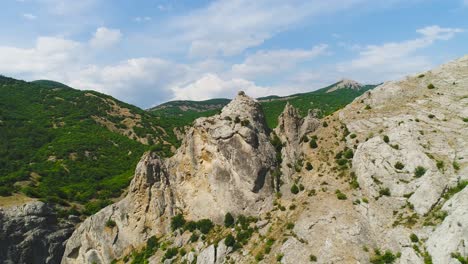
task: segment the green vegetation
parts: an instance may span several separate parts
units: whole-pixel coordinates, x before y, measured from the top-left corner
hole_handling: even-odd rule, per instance
[[[306,168],[305,166],[306,170],[311,171],[313,168],[312,164],[309,162],[306,163]]]
[[[299,189],[297,185],[295,184],[294,183],[291,187],[290,192],[291,190],[291,193],[295,194],[299,193]]]
[[[375,252],[375,256],[371,258],[370,262],[374,264],[390,264],[395,262],[398,257],[388,250],[382,255],[380,252],[380,250],[376,249]]]
[[[389,188],[383,188],[379,190],[379,195],[382,196],[389,196],[391,195],[390,190]]]
[[[419,178],[421,177],[426,173],[426,169],[425,168],[421,166],[417,166],[415,169],[414,173],[414,177]]]
[[[116,226],[116,222],[114,220],[110,219],[109,218],[106,222],[106,227],[113,228]]]
[[[399,170],[401,170],[406,166],[404,164],[398,161],[398,162],[395,163],[394,167]]]
[[[436,87],[431,83],[426,87],[429,89],[433,89]]]
[[[311,254],[309,257],[309,260],[312,262],[317,262],[317,257],[316,256]]]
[[[186,222],[182,214],[177,214],[176,216],[172,217],[171,222],[171,229],[174,231],[184,226]]]
[[[442,171],[443,169],[444,171],[444,165],[445,167],[444,162],[445,161],[437,160],[436,163],[437,168]]]
[[[224,226],[227,227],[231,227],[235,224],[235,220],[231,213],[228,212],[225,216],[224,221]]]
[[[316,140],[317,139],[311,138],[309,142],[309,144],[310,148],[315,149],[318,147]]]
[[[468,256],[463,256],[458,252],[453,252],[452,254],[451,252],[451,257],[458,260],[461,264],[468,264]]]
[[[339,200],[346,200],[347,198],[347,196],[338,189],[335,191],[335,193],[336,195]]]
[[[226,237],[224,242],[227,247],[232,247],[234,246],[236,241],[235,240],[234,236],[232,234],[228,234],[227,237]]]
[[[163,121],[136,107],[126,104],[106,95],[92,91],[80,91],[52,81],[38,81],[30,83],[0,76],[0,195],[7,196],[17,192],[22,192],[29,196],[64,206],[68,206],[76,203],[84,205],[84,211],[80,205],[75,213],[93,213],[110,203],[110,199],[119,197],[130,181],[137,163],[144,151],[154,147],[164,156],[171,155],[170,146],[159,144],[164,140],[174,145],[178,144],[176,137]],[[127,127],[124,118],[132,119],[142,127]],[[117,128],[112,131],[97,121],[101,120]],[[145,139],[154,146],[143,145],[136,138]],[[120,111],[130,113],[127,118]],[[133,131],[130,135],[124,131]]]
[[[386,134],[385,136],[384,134],[383,139],[385,143],[389,143],[389,141],[390,141],[388,136]]]
[[[168,249],[167,250],[164,255],[162,260],[171,259],[176,256],[178,255],[179,251],[177,247],[173,247]]]
[[[415,243],[419,242],[419,239],[417,235],[413,233],[410,235],[410,238],[411,242]]]
[[[443,197],[447,200],[451,198],[452,196],[461,191],[468,185],[468,180],[463,180],[465,181],[461,181],[454,187],[449,189],[445,192]]]

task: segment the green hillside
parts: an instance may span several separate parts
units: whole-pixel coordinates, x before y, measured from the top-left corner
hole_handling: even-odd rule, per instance
[[[276,127],[278,117],[283,110],[287,102],[298,108],[302,115],[306,115],[309,109],[318,109],[321,116],[328,115],[350,103],[355,98],[362,94],[366,91],[375,87],[375,85],[363,85],[359,90],[353,89],[341,89],[327,93],[327,91],[339,83],[335,83],[327,87],[311,92],[291,95],[283,97],[277,96],[270,96],[258,98],[264,110],[268,126],[272,128]],[[215,99],[204,101],[171,101],[148,110],[158,117],[174,118],[173,125],[177,127],[181,127],[189,125],[198,117],[214,115],[220,111],[223,106],[229,103],[230,99]]]
[[[109,203],[109,199],[119,196],[131,179],[135,166],[144,151],[150,148],[160,150],[161,155],[170,155],[171,146],[179,144],[171,129],[167,127],[170,123],[157,118],[138,108],[121,102],[111,97],[96,92],[75,90],[59,83],[48,81],[26,82],[0,76],[0,195],[6,196],[16,192],[22,192],[28,195],[64,205],[73,204],[83,204],[86,212],[90,213]]]

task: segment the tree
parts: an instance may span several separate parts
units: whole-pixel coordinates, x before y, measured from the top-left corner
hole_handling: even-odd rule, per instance
[[[296,194],[299,192],[299,189],[297,185],[295,184],[293,184],[291,188],[291,193]]]
[[[174,231],[182,227],[183,227],[186,222],[182,214],[178,214],[172,218],[171,221],[171,227],[173,231]]]
[[[224,222],[225,227],[231,227],[233,226],[235,222],[234,218],[231,213],[230,214],[229,212],[225,215]]]
[[[228,236],[226,237],[224,242],[227,247],[233,247],[235,244],[235,239],[232,234],[228,234]]]

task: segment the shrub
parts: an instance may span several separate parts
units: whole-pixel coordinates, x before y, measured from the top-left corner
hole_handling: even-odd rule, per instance
[[[303,142],[308,142],[309,140],[308,136],[307,135],[303,135],[302,139],[300,140]]]
[[[379,194],[382,196],[390,196],[391,194],[389,188],[384,188],[379,190]]]
[[[452,252],[451,255],[452,258],[456,259],[462,264],[468,264],[468,256],[463,257],[459,252]]]
[[[399,162],[396,162],[394,166],[396,169],[401,170],[405,167],[403,163]]]
[[[383,136],[383,140],[385,143],[389,143],[389,137],[386,135]]]
[[[242,127],[243,126],[249,126],[250,125],[250,121],[247,119],[243,120],[241,122]]]
[[[236,116],[234,120],[234,124],[235,122],[236,124],[241,122],[240,118],[238,117],[240,116]]]
[[[417,235],[413,233],[410,235],[410,240],[414,243],[420,242],[419,241],[419,239]]]
[[[296,194],[299,192],[299,189],[297,185],[295,184],[292,185],[290,191],[291,189],[291,193]]]
[[[365,110],[370,110],[371,108],[371,106],[370,105],[366,105]]]
[[[227,247],[233,247],[235,244],[235,239],[233,235],[232,234],[228,234],[227,237],[226,237],[224,242]]]
[[[419,77],[417,78],[422,78],[426,75],[423,74],[421,74],[417,76]]]
[[[184,226],[186,222],[182,214],[178,214],[172,218],[171,221],[171,227],[173,231],[174,231]]]
[[[197,229],[197,227],[196,222],[192,221],[189,221],[185,223],[184,228],[184,229],[189,231],[192,232]]]
[[[281,262],[281,261],[284,256],[285,255],[281,253],[276,256],[276,260],[277,262]]]
[[[310,148],[315,149],[318,147],[317,143],[315,139],[311,139],[309,143]]]
[[[373,257],[370,261],[371,263],[376,264],[389,264],[394,263],[397,258],[392,252],[387,250],[383,255],[377,250],[376,251],[376,256]]]
[[[431,119],[435,117],[435,115],[434,114],[430,114],[427,116]]]
[[[353,134],[350,135],[350,138],[353,139],[357,137],[357,135],[353,133]]]
[[[322,125],[324,127],[328,127],[328,124],[325,120]]]
[[[231,227],[233,226],[235,222],[234,218],[231,213],[230,214],[229,212],[225,215],[224,222],[225,227]]]
[[[116,222],[114,220],[110,219],[109,218],[106,222],[106,227],[113,228],[116,226]]]
[[[341,166],[346,165],[348,161],[345,159],[338,159],[337,162],[337,164]]]
[[[293,224],[295,223],[289,222],[288,222],[286,226],[287,229],[289,230],[293,229],[295,225]]]
[[[214,225],[211,220],[207,219],[202,219],[197,222],[197,227],[200,231],[200,232],[204,234],[208,234],[214,226]]]
[[[195,233],[192,233],[191,237],[190,238],[190,242],[193,242],[191,243],[198,241],[199,237],[199,235]]]
[[[436,87],[431,83],[426,87],[429,89],[433,89]]]
[[[346,200],[347,198],[347,196],[338,189],[338,190],[335,191],[336,195],[339,200]]]
[[[353,150],[351,149],[349,149],[344,152],[344,157],[348,159],[352,159],[354,155],[353,152]]]
[[[306,168],[305,166],[306,170],[311,171],[313,168],[312,164],[309,162],[306,163]]]
[[[436,165],[439,170],[443,170],[444,168],[444,162],[439,160],[436,162]]]
[[[177,255],[178,253],[178,248],[174,247],[170,248],[165,252],[165,253],[163,257],[163,260],[170,259],[171,259]]]
[[[309,259],[311,262],[316,262],[317,261],[317,257],[315,255],[311,255],[310,254]]]
[[[421,166],[418,166],[415,168],[414,175],[417,179],[418,178],[424,175],[426,171],[426,169],[425,168]]]

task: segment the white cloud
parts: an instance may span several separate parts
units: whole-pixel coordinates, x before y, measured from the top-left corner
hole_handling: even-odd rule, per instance
[[[226,97],[232,98],[238,91],[242,90],[251,96],[257,97],[268,94],[269,89],[264,87],[259,87],[252,82],[247,80],[238,78],[226,80],[221,79],[217,74],[207,74],[194,82],[183,87],[174,87],[172,88],[174,95],[174,100],[204,100],[213,98]]]
[[[380,45],[369,45],[360,49],[358,57],[348,62],[338,64],[338,72],[347,73],[350,75],[359,76],[360,81],[368,81],[373,82],[400,78],[405,75],[428,69],[433,66],[431,60],[425,56],[418,55],[417,52],[431,45],[438,40],[450,40],[455,34],[463,31],[462,29],[454,28],[442,28],[438,26],[429,26],[416,31],[422,36],[412,40],[397,42],[391,42]]]
[[[24,18],[30,20],[34,20],[38,17],[37,16],[29,13],[26,13],[22,15],[23,17]]]
[[[228,56],[236,55],[248,48],[258,46],[274,35],[296,25],[301,21],[309,17],[323,15],[345,9],[364,1],[362,0],[337,0],[321,1],[317,0],[305,1],[260,0],[256,1],[242,0],[220,0],[212,3],[204,8],[193,11],[187,15],[175,17],[169,24],[169,31],[174,33],[170,38],[181,43],[188,43],[190,56],[194,57],[223,55]]]
[[[232,73],[234,76],[251,77],[256,77],[281,72],[287,70],[292,70],[298,63],[315,58],[316,57],[325,54],[328,46],[324,44],[320,44],[308,50],[300,49],[290,50],[292,49],[273,50],[259,51],[252,55],[247,57],[242,64],[236,64],[232,66]]]
[[[104,27],[99,27],[96,31],[93,37],[90,41],[90,45],[94,48],[104,48],[109,47],[117,43],[121,40],[122,36],[122,34],[120,30],[116,29],[111,29]]]
[[[5,46],[0,46],[0,57],[2,58],[2,62],[0,65],[0,72],[7,74],[24,74],[29,77],[48,75],[54,72],[61,72],[70,63],[76,63],[80,60],[81,54],[81,44],[77,42],[61,38],[53,37],[41,37],[37,39],[35,47],[27,49]]]

